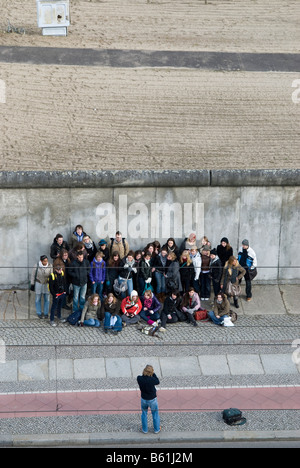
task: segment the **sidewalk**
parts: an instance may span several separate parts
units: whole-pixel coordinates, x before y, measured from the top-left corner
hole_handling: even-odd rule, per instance
[[[196,328],[184,323],[170,325],[160,339],[143,335],[135,326],[127,327],[118,335],[104,334],[103,329],[79,328],[64,324],[52,329],[46,320],[38,320],[35,316],[33,297],[26,291],[2,291],[0,295],[0,336],[6,346],[6,363],[0,363],[0,446],[44,445],[104,445],[118,443],[147,445],[150,441],[162,443],[213,440],[300,440],[300,365],[293,362],[293,342],[300,338],[299,311],[297,307],[300,292],[298,285],[256,285],[253,299],[249,304],[241,297],[238,320],[234,327],[226,329],[204,321]],[[150,361],[162,382],[157,390],[163,430],[158,436],[151,433],[151,419],[148,436],[140,433],[140,397],[135,378]],[[247,425],[233,428],[224,424],[220,412],[227,407],[238,407],[247,418]]]

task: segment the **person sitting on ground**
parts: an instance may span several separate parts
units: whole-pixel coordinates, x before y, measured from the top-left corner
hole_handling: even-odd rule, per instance
[[[208,315],[209,317],[213,322],[214,323],[218,325],[223,325],[224,323],[224,318],[229,317],[230,309],[230,305],[228,300],[225,294],[221,292],[219,292],[215,298],[214,303],[214,308],[212,311],[208,311]]]
[[[162,305],[151,290],[149,289],[150,290],[145,290],[144,294],[141,298],[142,305],[142,309],[140,313],[140,317],[144,320],[150,325],[158,325],[157,321],[160,320],[160,310],[161,312],[163,306]]]
[[[133,290],[130,296],[128,296],[122,300],[121,305],[121,311],[123,315],[121,317],[125,327],[128,324],[133,324],[137,323],[140,319],[140,313],[142,309],[142,304],[140,299],[139,299],[137,291]]]
[[[100,327],[100,322],[98,318],[99,315],[100,317],[101,302],[100,298],[98,294],[92,294],[88,299],[85,303],[85,304],[82,311],[80,322],[81,326],[86,325],[84,326],[96,327]]]
[[[196,311],[201,309],[201,304],[199,296],[195,291],[194,287],[190,287],[188,292],[184,294],[183,299],[182,307],[182,311],[186,314],[188,323],[192,323],[194,327],[198,326],[198,325],[194,317],[194,314]]]
[[[161,326],[160,331],[165,332],[166,330],[166,323],[175,323],[179,321],[184,321],[186,318],[184,313],[180,310],[181,306],[181,302],[180,294],[178,290],[173,290],[170,295],[167,296],[164,302],[163,309],[161,313]]]
[[[101,320],[104,316],[104,332],[108,334],[108,330],[112,330],[114,334],[122,331],[122,320],[120,314],[119,316],[120,310],[120,301],[111,293],[109,293],[106,298],[102,303],[101,310]]]

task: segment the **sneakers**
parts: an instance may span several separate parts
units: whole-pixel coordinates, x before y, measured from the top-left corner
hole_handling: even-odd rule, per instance
[[[166,331],[167,330],[163,327],[161,327],[160,326],[159,331],[165,333]]]
[[[50,321],[50,326],[55,327],[57,327],[57,325],[54,321]]]
[[[154,434],[157,434],[161,432],[161,425],[158,431],[154,431]]]

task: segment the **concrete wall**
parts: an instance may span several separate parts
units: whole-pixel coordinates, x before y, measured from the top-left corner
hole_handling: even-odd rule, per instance
[[[268,282],[281,281],[299,282],[300,278],[300,251],[297,247],[297,242],[300,238],[300,187],[298,174],[293,171],[293,185],[285,181],[279,173],[277,178],[268,171],[267,177],[257,179],[251,171],[237,177],[231,170],[222,179],[218,173],[215,178],[210,171],[201,171],[201,177],[196,179],[194,170],[190,185],[189,171],[164,174],[163,183],[156,173],[130,177],[117,174],[117,180],[97,178],[94,172],[92,179],[81,180],[75,173],[68,183],[48,175],[44,181],[35,174],[35,185],[24,172],[17,180],[14,173],[12,181],[5,173],[0,176],[0,250],[2,254],[0,288],[27,287],[32,267],[41,254],[49,254],[52,241],[56,234],[60,233],[68,240],[76,224],[81,224],[97,244],[100,238],[113,236],[119,228],[133,249],[144,247],[150,241],[156,239],[163,243],[170,237],[174,237],[178,243],[192,231],[196,231],[198,240],[204,234],[208,236],[213,246],[217,246],[223,236],[228,237],[236,255],[242,239],[247,238],[257,254],[259,267],[258,281]]]

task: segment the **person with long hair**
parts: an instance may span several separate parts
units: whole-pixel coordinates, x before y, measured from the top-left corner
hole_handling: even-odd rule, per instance
[[[122,322],[121,318],[119,314],[120,310],[120,301],[110,292],[102,303],[101,310],[101,318],[104,317],[104,332],[107,333],[110,329],[115,335],[122,330]]]
[[[121,303],[121,311],[123,315],[121,317],[124,324],[124,325],[137,323],[140,319],[140,315],[139,315],[142,309],[142,304],[138,296],[138,295],[137,291],[133,290],[130,295],[124,298]]]
[[[146,434],[148,431],[148,408],[150,408],[152,414],[153,422],[153,427],[155,435],[161,431],[159,410],[158,406],[156,386],[160,384],[160,382],[154,371],[153,365],[146,365],[143,371],[143,374],[138,376],[137,380],[141,393],[141,408],[142,412],[141,416],[142,428],[142,432]]]
[[[239,308],[238,301],[238,297],[240,294],[241,290],[239,282],[244,276],[246,274],[246,270],[240,265],[236,257],[231,256],[224,266],[224,268],[220,286],[222,291],[226,294],[229,300],[233,296],[235,308]]]
[[[101,306],[101,302],[100,298],[98,294],[92,294],[86,301],[82,311],[80,322],[83,327],[83,325],[87,326],[100,328],[100,322],[98,318],[100,315]]]

